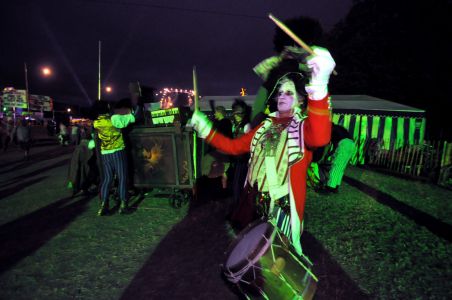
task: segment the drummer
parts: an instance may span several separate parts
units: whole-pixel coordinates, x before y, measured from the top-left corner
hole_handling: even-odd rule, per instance
[[[301,255],[300,235],[301,235],[306,192],[306,174],[307,168],[312,158],[312,150],[325,145],[330,141],[331,129],[331,111],[328,90],[329,77],[335,66],[335,62],[328,50],[320,47],[313,47],[315,55],[308,57],[306,62],[310,72],[305,74],[296,72],[291,72],[279,77],[270,95],[270,101],[276,101],[277,111],[273,112],[258,126],[249,132],[236,139],[230,139],[213,129],[212,124],[206,116],[198,110],[194,112],[191,123],[202,138],[208,143],[226,153],[238,155],[250,152],[250,160],[245,189],[248,201],[242,201],[241,206],[244,216],[250,208],[254,209],[242,226],[261,215],[266,216],[277,225],[281,232],[289,238],[297,253]],[[306,112],[302,112],[300,107],[305,99],[304,94],[307,98],[307,107]],[[306,77],[309,76],[309,81],[306,85]]]

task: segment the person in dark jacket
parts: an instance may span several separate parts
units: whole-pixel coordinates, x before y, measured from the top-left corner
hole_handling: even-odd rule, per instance
[[[90,139],[82,139],[79,144],[76,146],[72,155],[68,175],[68,187],[72,189],[72,196],[74,196],[81,191],[85,194],[87,194],[91,185],[98,183],[98,172],[96,164],[96,156],[93,150],[94,146],[90,146]]]
[[[17,140],[21,149],[24,150],[24,159],[28,159],[29,157],[29,152],[31,145],[32,140],[31,135],[31,128],[27,120],[23,119],[20,124],[17,128],[16,132]]]

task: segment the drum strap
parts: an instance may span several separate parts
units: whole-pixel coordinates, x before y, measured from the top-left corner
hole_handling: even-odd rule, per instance
[[[295,197],[294,197],[292,189],[289,192],[290,205],[291,225],[291,235],[292,244],[298,255],[303,255],[300,240],[301,232],[303,228],[302,224],[300,221],[296,208]],[[291,177],[289,173],[289,184],[293,184],[291,182]]]

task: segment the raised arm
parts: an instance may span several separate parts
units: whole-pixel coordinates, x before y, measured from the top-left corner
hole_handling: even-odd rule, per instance
[[[320,147],[325,145],[330,141],[331,135],[331,110],[328,91],[328,84],[330,75],[334,69],[335,65],[334,60],[328,50],[320,47],[313,47],[314,55],[308,57],[307,62],[308,66],[311,70],[311,76],[309,84],[305,86],[308,94],[308,109],[307,107],[308,117],[304,124],[304,136],[305,142],[308,147]]]
[[[133,114],[129,113],[124,115],[120,114],[114,114],[111,118],[112,125],[117,128],[123,128],[127,127],[130,123],[134,123],[135,122],[135,118]]]
[[[331,112],[329,108],[329,94],[320,100],[313,100],[309,99],[308,102],[307,112],[308,116],[304,123],[303,127],[304,133],[304,140],[306,145],[310,148],[316,148],[321,147],[329,143],[331,136],[331,130],[332,126],[331,119]]]
[[[260,126],[259,126],[247,133],[238,138],[234,139],[229,138],[218,132],[214,129],[211,122],[204,113],[199,111],[195,111],[192,116],[191,123],[196,131],[197,131],[199,136],[204,139],[208,143],[225,153],[234,155],[238,155],[246,153],[250,151],[251,141],[253,137],[255,132]]]

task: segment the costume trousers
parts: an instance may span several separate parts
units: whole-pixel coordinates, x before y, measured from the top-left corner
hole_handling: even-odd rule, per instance
[[[356,147],[352,139],[342,139],[338,144],[337,148],[333,154],[331,167],[327,184],[327,186],[334,188],[340,186],[346,168],[348,163],[354,154]]]
[[[118,184],[119,196],[121,201],[127,201],[127,160],[125,150],[121,150],[110,154],[101,154],[102,159],[104,174],[101,186],[101,190],[100,197],[103,202],[107,202],[109,198],[110,188],[114,178],[115,173],[118,179]]]

